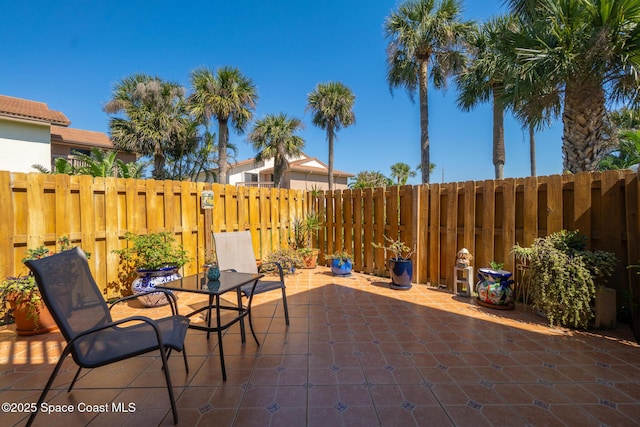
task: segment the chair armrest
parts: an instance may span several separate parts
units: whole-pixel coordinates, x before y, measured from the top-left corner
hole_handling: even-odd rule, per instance
[[[280,263],[276,262],[263,262],[258,269],[259,272],[262,272],[263,267],[267,266],[268,265],[275,265],[278,271],[280,278],[280,279],[284,284],[284,275],[282,267]]]
[[[146,323],[150,325],[153,329],[155,333],[160,347],[163,348],[164,346],[161,334],[156,322],[149,318],[144,316],[132,316],[130,317],[111,322],[98,326],[92,328],[84,331],[80,333],[73,338],[68,342],[67,346],[69,346],[73,343],[79,339],[83,337],[100,331],[106,329],[126,323],[134,321],[138,321]]]
[[[178,310],[177,299],[175,295],[171,291],[164,289],[156,289],[139,293],[132,295],[120,298],[116,300],[109,304],[109,311],[117,304],[133,299],[135,299],[139,296],[155,293],[161,292],[165,294],[169,303],[173,315],[179,315]]]

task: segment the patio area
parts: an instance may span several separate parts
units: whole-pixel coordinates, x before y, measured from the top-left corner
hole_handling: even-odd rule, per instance
[[[320,267],[286,277],[291,325],[285,327],[279,291],[255,296],[253,308],[254,325],[261,343],[259,348],[248,334],[246,344],[241,344],[238,324],[228,330],[223,340],[228,380],[222,381],[215,334],[208,341],[203,332],[188,330],[186,347],[191,371],[186,375],[181,355],[174,353],[169,360],[181,425],[252,426],[526,426],[627,426],[640,424],[640,351],[627,324],[615,330],[582,332],[549,328],[541,317],[523,310],[503,311],[480,307],[470,299],[417,284],[409,291],[391,291],[388,279],[359,274],[346,278],[333,277],[328,268]],[[63,366],[46,401],[52,405],[73,405],[74,413],[38,414],[34,425],[49,426],[174,425],[158,354],[150,354],[83,373],[71,393],[65,392],[77,369],[70,359]],[[0,402],[35,403],[64,346],[60,333],[28,337],[16,337],[13,326],[0,327]],[[161,317],[169,308],[146,309],[133,303],[114,309],[114,318],[138,315]],[[201,295],[178,294],[182,314],[203,301]],[[26,414],[4,412],[2,425],[25,425]]]

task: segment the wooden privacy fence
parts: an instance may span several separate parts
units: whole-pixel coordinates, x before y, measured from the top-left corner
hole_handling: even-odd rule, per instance
[[[111,251],[125,246],[124,234],[128,231],[139,234],[163,231],[170,231],[182,243],[193,260],[184,267],[183,274],[194,274],[204,263],[205,241],[212,231],[251,230],[256,257],[263,257],[287,241],[292,219],[305,213],[308,202],[303,191],[239,187],[226,185],[171,181],[141,180],[84,176],[12,173],[0,171],[0,274],[2,278],[26,273],[26,268],[22,263],[26,250],[44,245],[53,250],[59,237],[68,236],[74,244],[91,253],[90,265],[95,278],[107,298],[117,296],[122,290],[123,278],[118,256]],[[209,222],[205,224],[205,212],[201,207],[201,193],[205,190],[214,190],[214,209],[208,212]]]
[[[323,254],[344,250],[354,254],[354,270],[372,274],[388,275],[382,250],[373,248],[372,243],[384,243],[383,235],[402,239],[417,251],[414,257],[414,282],[446,286],[452,290],[454,264],[458,250],[465,247],[473,254],[475,267],[488,267],[491,261],[503,263],[506,270],[514,271],[515,267],[511,249],[517,243],[527,247],[537,238],[563,229],[578,230],[588,237],[588,248],[614,252],[620,261],[609,286],[628,291],[631,280],[637,286],[636,274],[625,268],[639,260],[638,174],[628,171],[599,172],[458,183],[437,184],[328,192],[313,201],[316,208],[326,211],[326,229],[320,234],[319,243]]]

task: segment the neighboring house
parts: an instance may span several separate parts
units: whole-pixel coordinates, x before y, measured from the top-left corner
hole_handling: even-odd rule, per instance
[[[14,172],[36,172],[32,165],[39,164],[51,169],[56,157],[65,157],[73,163],[76,159],[72,151],[78,151],[88,155],[93,147],[110,150],[115,149],[109,137],[103,133],[71,128],[67,127],[72,123],[62,112],[49,109],[46,103],[0,95],[0,170],[6,170]],[[133,153],[119,152],[117,156],[125,162],[135,161],[137,156]]]
[[[301,156],[289,159],[289,168],[284,175],[282,188],[293,189],[303,189],[307,190],[316,189],[324,190],[328,189],[328,169],[326,165],[315,157],[310,157],[303,153]],[[254,158],[235,163],[230,163],[227,172],[229,184],[266,187],[273,187],[274,159],[258,162]],[[348,178],[355,175],[334,169],[334,189],[348,189]]]

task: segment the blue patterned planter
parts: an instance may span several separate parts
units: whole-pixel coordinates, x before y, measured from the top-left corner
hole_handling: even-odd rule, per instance
[[[134,294],[150,291],[154,289],[156,285],[176,280],[182,278],[178,272],[178,267],[170,266],[155,270],[137,270],[138,277],[132,282],[132,290]],[[161,292],[140,296],[136,299],[146,307],[155,307],[168,304],[167,296]]]
[[[353,266],[351,261],[342,261],[338,259],[331,259],[331,270],[334,275],[339,276],[350,276],[352,271]]]

